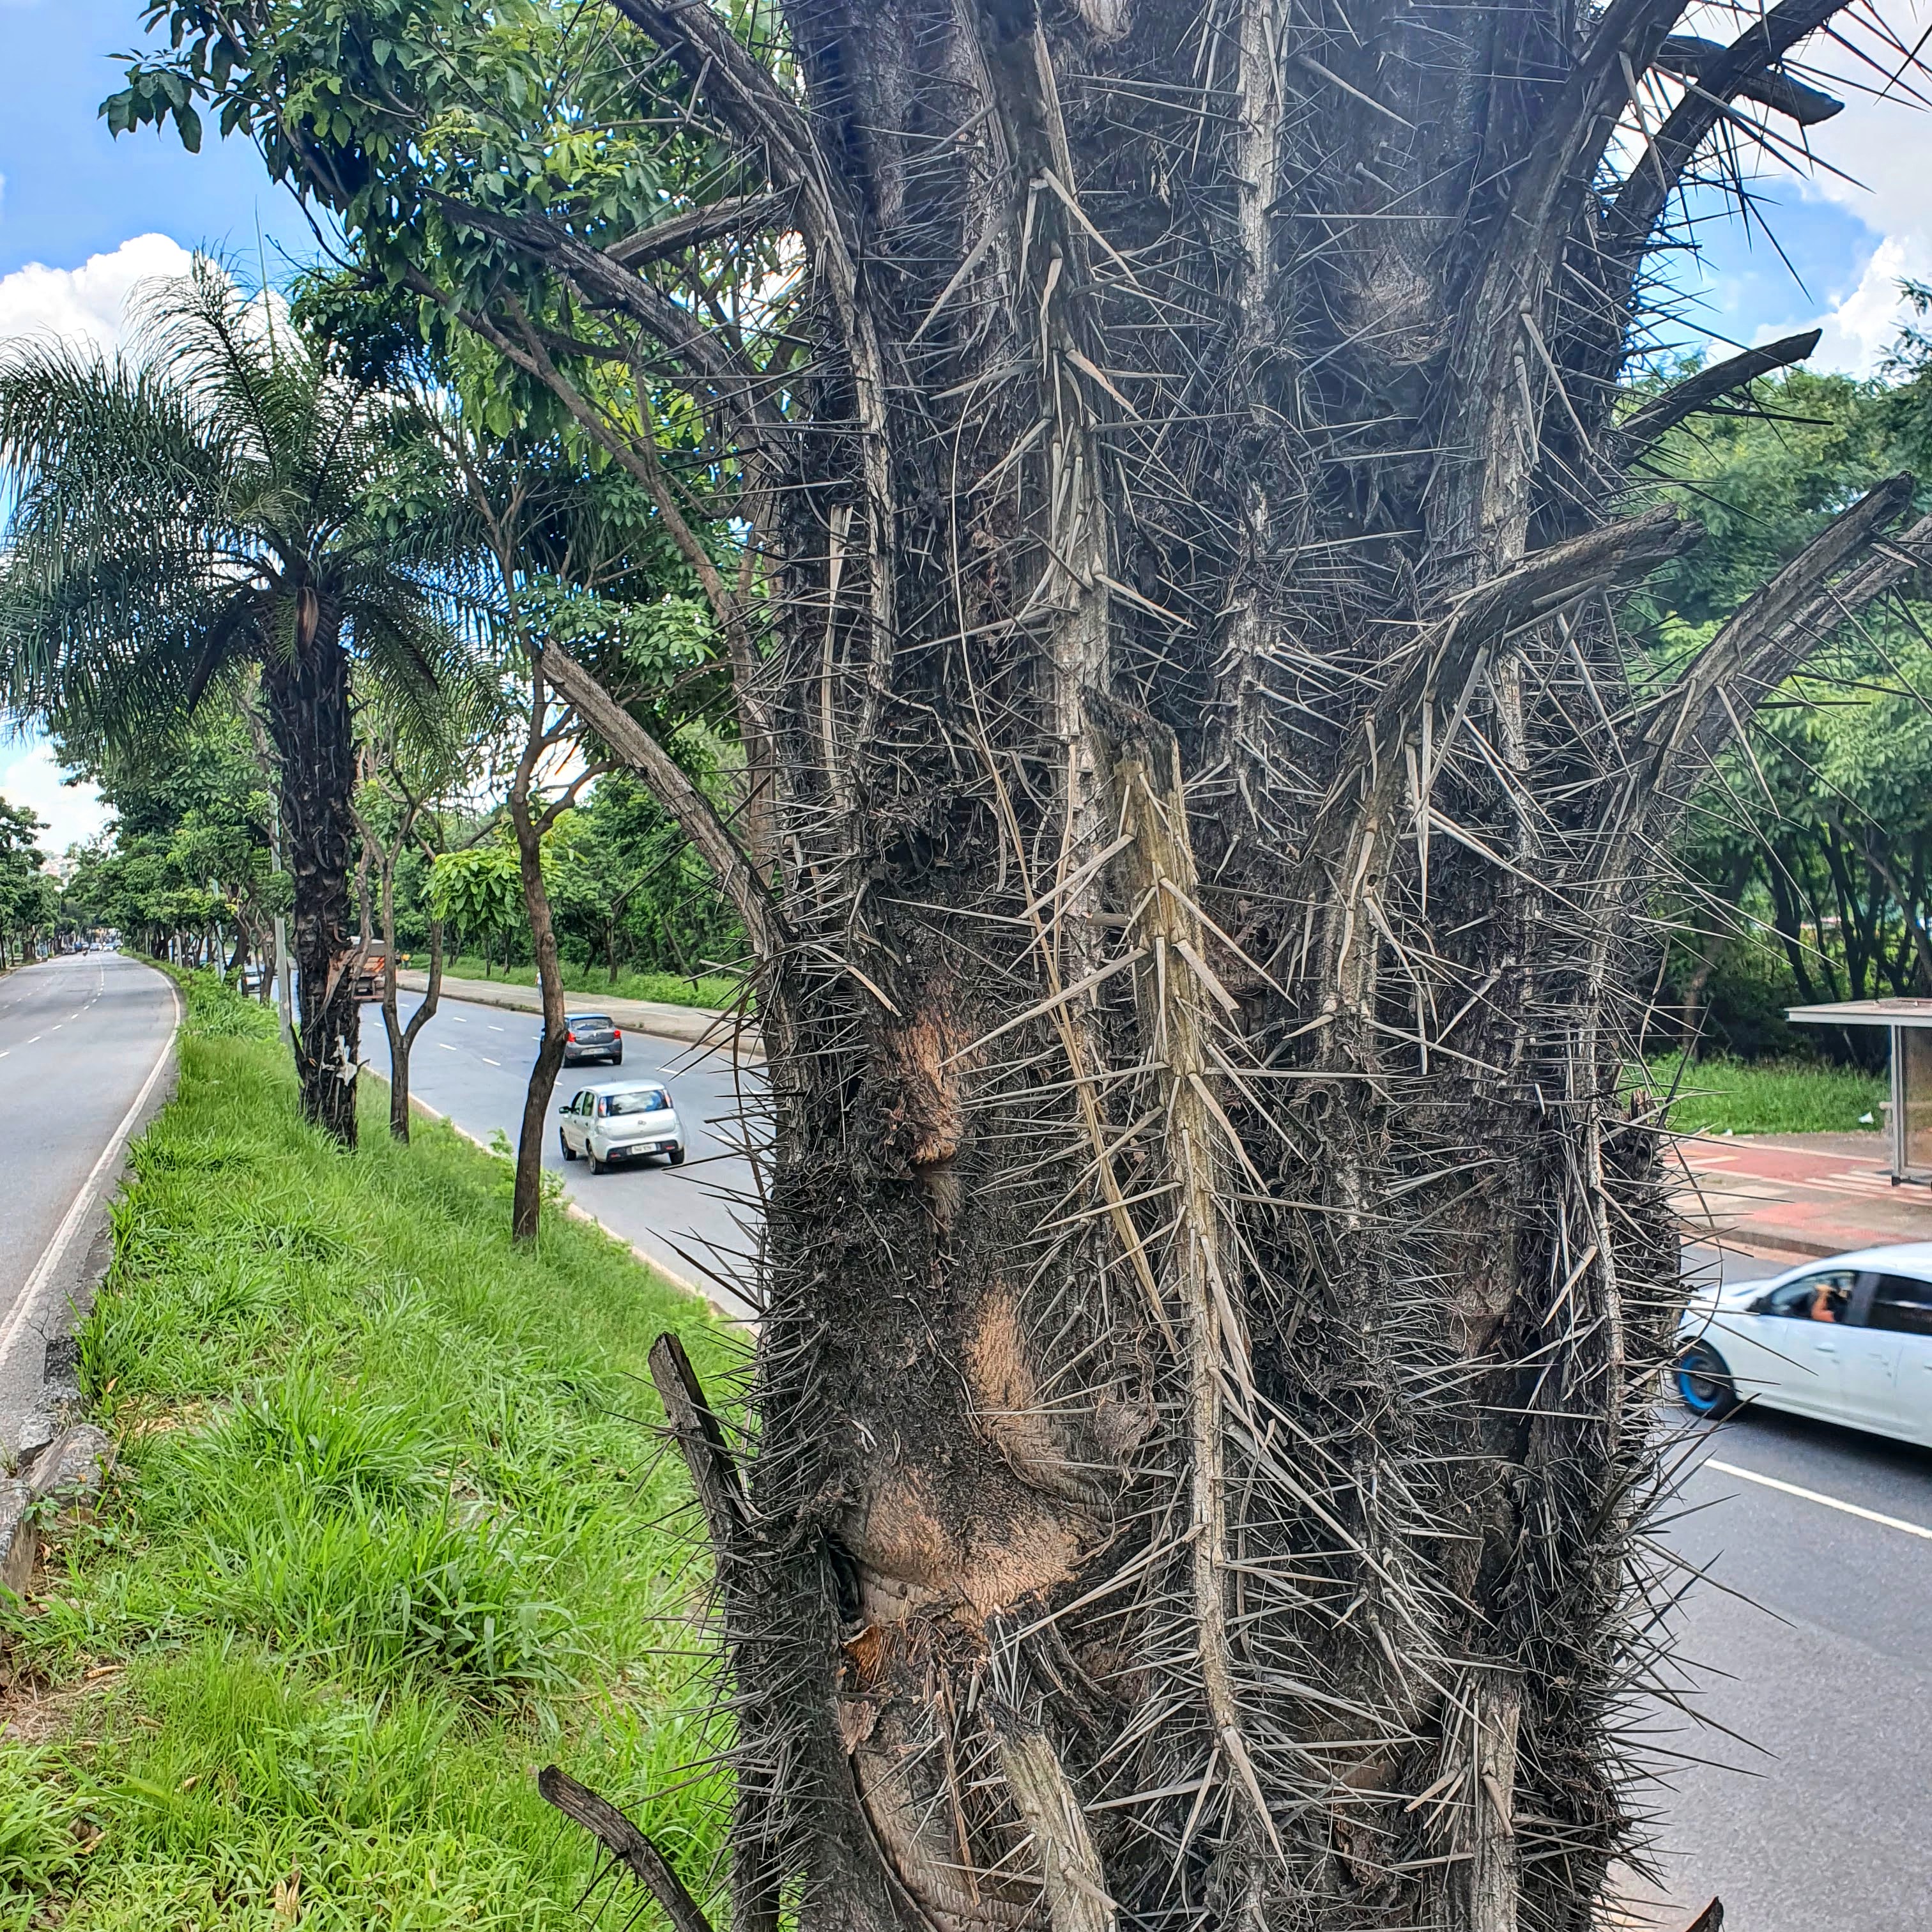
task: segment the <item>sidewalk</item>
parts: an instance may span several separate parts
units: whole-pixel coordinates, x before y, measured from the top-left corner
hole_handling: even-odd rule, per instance
[[[566,1011],[607,1014],[625,1031],[636,1031],[686,1044],[706,1046],[724,1052],[734,1050],[742,1060],[762,1059],[762,1047],[756,1024],[747,1022],[740,1028],[735,1015],[713,1010],[566,991]],[[542,1004],[538,988],[506,982],[444,976],[441,998],[514,1011],[539,1014]],[[404,968],[397,973],[399,988],[420,993],[427,988],[427,974]]]
[[[1688,1136],[1676,1143],[1686,1172],[1676,1204],[1690,1225],[1726,1245],[1802,1256],[1826,1256],[1862,1247],[1932,1240],[1932,1188],[1891,1184],[1880,1134],[1820,1133],[1744,1137]]]

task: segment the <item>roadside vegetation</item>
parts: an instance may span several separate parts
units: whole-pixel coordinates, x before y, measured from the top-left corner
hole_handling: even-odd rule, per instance
[[[743,994],[743,984],[739,979],[727,974],[705,975],[693,978],[667,971],[620,970],[614,980],[602,965],[574,964],[566,962],[561,968],[562,983],[567,992],[611,998],[632,999],[710,1010],[733,1007]],[[529,964],[504,966],[501,962],[489,962],[480,956],[468,955],[446,961],[444,970],[448,976],[532,986],[538,983],[535,966]]]
[[[61,1530],[28,1600],[1,1616],[13,1742],[0,1746],[0,1928],[258,1925],[562,1927],[594,1871],[590,1841],[537,1798],[532,1768],[554,1760],[633,1813],[700,1889],[717,1862],[719,1792],[688,1768],[710,1756],[692,1623],[706,1580],[679,1525],[688,1492],[681,1464],[662,1452],[645,1354],[659,1331],[675,1330],[710,1383],[729,1383],[737,1358],[724,1326],[590,1228],[550,1215],[536,1243],[512,1245],[506,1211],[511,1168],[432,1124],[404,1148],[375,1130],[350,1155],[300,1119],[294,1072],[266,1016],[201,975],[189,976],[179,1093],[137,1148],[107,1281],[79,1338],[84,1390],[119,1459],[96,1520]]]
[[[1886,1079],[1857,1068],[1822,1062],[1787,1060],[1747,1062],[1720,1055],[1688,1061],[1682,1053],[1657,1056],[1647,1064],[1646,1078],[1652,1090],[1660,1096],[1672,1096],[1670,1123],[1677,1131],[1747,1134],[1876,1132],[1884,1124],[1883,1105],[1889,1096]]]

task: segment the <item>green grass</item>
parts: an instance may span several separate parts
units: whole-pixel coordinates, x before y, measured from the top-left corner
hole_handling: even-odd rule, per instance
[[[541,1804],[530,1772],[553,1758],[638,1816],[702,1892],[716,1875],[722,1838],[718,1780],[669,1790],[717,1744],[689,1653],[704,1574],[686,1537],[684,1471],[662,1453],[645,1352],[662,1329],[677,1330],[708,1382],[728,1385],[740,1360],[733,1340],[700,1304],[659,1282],[595,1230],[553,1214],[533,1252],[508,1244],[509,1169],[432,1123],[404,1150],[389,1142],[377,1091],[356,1156],[340,1155],[300,1124],[271,1018],[199,979],[190,982],[178,1094],[137,1148],[108,1279],[80,1337],[83,1384],[119,1448],[116,1475],[94,1521],[58,1526],[35,1591],[0,1614],[12,1712],[38,1713],[32,1743],[0,1744],[0,1930],[58,1921],[67,1932],[226,1926],[563,1928],[594,1869],[589,1840]]]
[[[690,978],[667,972],[621,971],[614,984],[604,968],[565,964],[562,976],[566,991],[604,998],[628,998],[711,1010],[733,1007],[743,994],[742,982],[731,975],[717,974]],[[446,962],[446,971],[450,976],[480,980],[488,977],[504,983],[534,986],[538,982],[534,965],[493,966],[486,974],[484,960],[479,956],[465,956]],[[412,969],[426,969],[426,952],[412,956]]]
[[[1825,1064],[1786,1060],[1747,1063],[1720,1057],[1708,1058],[1684,1065],[1681,1054],[1655,1058],[1648,1064],[1647,1078],[1654,1093],[1678,1096],[1670,1110],[1670,1125],[1680,1131],[1732,1131],[1739,1134],[1874,1131],[1882,1123],[1882,1106],[1889,1092],[1883,1077]]]

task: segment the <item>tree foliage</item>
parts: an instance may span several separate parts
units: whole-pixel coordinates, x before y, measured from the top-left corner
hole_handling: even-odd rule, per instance
[[[1912,602],[1877,609],[1846,627],[1755,713],[1744,739],[1726,751],[1692,809],[1678,846],[1684,879],[1671,898],[1686,924],[1670,977],[1687,1022],[1715,1041],[1748,1053],[1811,1042],[1783,1024],[1782,1004],[1932,992],[1932,604]],[[1658,453],[1658,466],[1706,524],[1707,542],[1669,566],[1652,587],[1651,654],[1666,667],[1702,648],[1757,583],[1792,558],[1849,500],[1904,466],[1925,470],[1932,448],[1932,356],[1908,331],[1884,379],[1865,382],[1798,371],[1756,384],[1737,412],[1676,432]]]

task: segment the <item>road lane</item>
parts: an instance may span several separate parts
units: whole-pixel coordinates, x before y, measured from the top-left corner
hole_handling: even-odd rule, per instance
[[[80,954],[23,967],[0,979],[0,1444],[17,1448],[23,1424],[40,1409],[46,1342],[70,1325],[70,1304],[92,1292],[91,1255],[106,1227],[106,1206],[120,1170],[119,1130],[137,1131],[140,1121],[129,1116],[146,1090],[148,1112],[160,1102],[163,1082],[152,1079],[174,1030],[178,1004],[170,982],[151,968],[113,954]]]
[[[742,1279],[753,1238],[744,1222],[755,1180],[743,1149],[742,1106],[756,1106],[760,1069],[735,1064],[728,1054],[627,1032],[623,1066],[566,1066],[559,1074],[544,1142],[544,1166],[562,1178],[572,1198],[673,1274],[741,1317],[753,1313],[749,1301],[732,1286]],[[445,999],[411,1051],[411,1090],[415,1096],[485,1143],[500,1130],[514,1144],[541,1027],[524,1014]],[[584,1084],[620,1076],[662,1079],[670,1088],[685,1132],[687,1160],[676,1169],[656,1161],[591,1176],[585,1163],[562,1161],[555,1114]],[[387,1040],[378,1008],[364,1006],[361,1035],[365,1063],[386,1080],[389,1066]],[[406,1023],[417,1001],[405,997],[400,1008]]]
[[[1665,1885],[1649,1908],[1655,1924],[1681,1929],[1714,1893],[1725,1900],[1728,1923],[1779,1932],[1840,1932],[1849,1924],[1932,1932],[1932,1838],[1924,1822],[1932,1786],[1932,1541],[1872,1517],[1932,1527],[1932,1452],[1768,1410],[1750,1409],[1703,1433],[1666,1541],[1712,1580],[1693,1589],[1679,1623],[1676,1654],[1702,1726],[1663,1713],[1649,1720],[1654,1741],[1682,1756],[1672,1791],[1659,1794]],[[1779,1262],[1726,1256],[1729,1280],[1760,1278],[1782,1271]],[[1668,1404],[1666,1422],[1681,1426],[1684,1412]],[[1864,1515],[1790,1492],[1806,1490]]]

